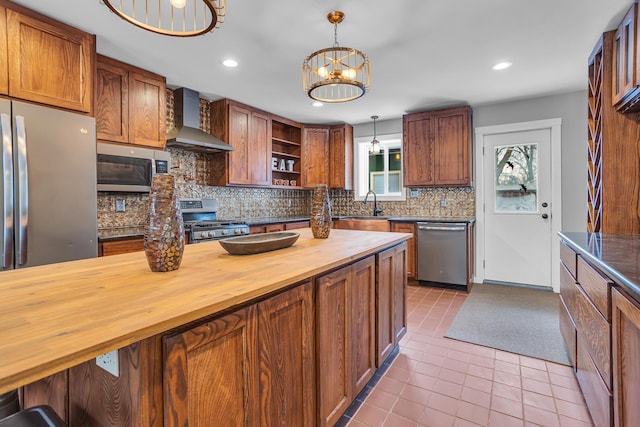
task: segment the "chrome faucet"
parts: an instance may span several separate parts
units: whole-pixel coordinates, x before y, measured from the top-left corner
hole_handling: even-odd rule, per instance
[[[373,194],[374,199],[373,208],[373,216],[378,216],[378,214],[382,213],[384,209],[378,209],[377,206],[377,198],[376,194],[373,190],[369,190],[364,199],[363,203],[366,204],[368,199],[369,194]]]

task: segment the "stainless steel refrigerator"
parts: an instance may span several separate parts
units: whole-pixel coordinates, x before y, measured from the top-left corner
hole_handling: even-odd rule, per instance
[[[2,158],[0,162],[3,184],[0,190],[1,201],[0,226],[0,271],[93,257],[97,256],[96,136],[94,118],[50,108],[0,98],[0,115],[2,138]]]

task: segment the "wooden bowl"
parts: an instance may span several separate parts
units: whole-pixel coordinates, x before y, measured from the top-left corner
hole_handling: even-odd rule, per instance
[[[231,255],[245,255],[254,254],[281,249],[291,246],[299,237],[299,233],[289,232],[274,232],[268,233],[234,237],[219,240],[220,245]]]

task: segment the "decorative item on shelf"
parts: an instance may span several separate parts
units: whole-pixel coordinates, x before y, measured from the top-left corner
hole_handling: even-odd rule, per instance
[[[286,159],[280,159],[279,166],[279,170],[282,171],[286,171],[285,160]]]
[[[201,35],[220,27],[224,20],[226,12],[226,0],[196,0],[187,2],[186,0],[148,0],[144,1],[128,0],[101,0],[105,5],[118,16],[130,23],[148,31],[164,35],[186,37]]]
[[[332,224],[331,210],[329,198],[328,188],[326,184],[320,184],[315,187],[313,194],[311,210],[310,224],[314,238],[328,238]]]
[[[294,160],[287,160],[287,170],[291,172],[295,171],[294,170]]]
[[[365,94],[370,89],[370,73],[369,60],[365,54],[357,49],[339,46],[337,38],[337,25],[343,21],[345,14],[339,10],[327,14],[328,21],[334,25],[334,43],[333,47],[319,50],[309,55],[303,62],[303,87],[308,96],[317,101],[334,103],[354,100]]]
[[[175,270],[179,268],[183,256],[185,241],[185,233],[182,215],[179,203],[178,190],[174,176],[170,174],[156,174],[152,178],[148,216],[145,226],[144,235],[144,249],[150,269],[155,272],[166,272]]]
[[[296,186],[297,184],[296,185],[296,180],[290,180],[289,182],[290,186]]]
[[[271,166],[272,170],[277,170],[278,166],[278,159],[276,157],[272,157],[272,161]]]
[[[371,142],[370,153],[373,154],[379,154],[380,152],[380,144],[376,137],[376,119],[380,118],[378,117],[380,116],[374,115],[370,117],[373,119],[373,123],[374,133],[373,139]]]

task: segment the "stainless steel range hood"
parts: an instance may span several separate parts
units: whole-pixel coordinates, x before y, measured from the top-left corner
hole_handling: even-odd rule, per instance
[[[198,92],[185,88],[179,88],[174,91],[174,108],[175,128],[167,134],[167,147],[176,147],[198,152],[211,152],[232,151],[233,147],[221,140],[207,133],[200,129],[200,104]]]

